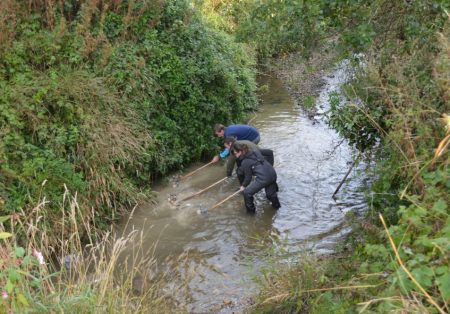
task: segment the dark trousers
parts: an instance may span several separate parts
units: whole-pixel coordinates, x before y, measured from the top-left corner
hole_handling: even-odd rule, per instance
[[[280,204],[277,196],[278,186],[276,182],[268,183],[270,184],[265,184],[255,179],[250,185],[246,187],[243,193],[244,197],[244,200],[246,208],[249,212],[255,212],[256,210],[254,203],[254,195],[263,188],[265,188],[266,197],[272,203],[272,207],[276,209],[280,208]]]

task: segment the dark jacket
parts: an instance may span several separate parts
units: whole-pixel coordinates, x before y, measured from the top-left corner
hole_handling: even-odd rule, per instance
[[[257,149],[253,151],[249,151],[246,155],[240,156],[241,164],[239,171],[244,175],[244,179],[241,186],[247,187],[251,183],[252,176],[256,176],[256,180],[265,185],[276,182],[277,176],[275,171],[273,167],[266,161],[262,155]]]
[[[231,176],[232,174],[232,172],[236,162],[236,158],[231,152],[230,155],[228,158],[226,166],[226,172],[227,176]],[[238,140],[233,143],[246,144],[249,149],[252,150],[256,150],[258,149],[258,145],[253,143],[253,142],[246,140]]]

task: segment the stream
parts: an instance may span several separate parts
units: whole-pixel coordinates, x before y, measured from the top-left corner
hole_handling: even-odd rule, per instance
[[[177,183],[167,180],[156,185],[154,189],[157,193],[157,204],[140,205],[121,227],[125,235],[133,230],[142,232],[143,239],[140,244],[143,254],[149,254],[163,266],[169,257],[184,256],[182,262],[166,264],[166,268],[182,269],[190,297],[182,301],[190,313],[234,313],[242,311],[246,299],[259,290],[252,278],[258,275],[258,269],[265,264],[268,250],[281,248],[293,253],[304,252],[315,254],[330,254],[351,230],[346,220],[346,213],[350,211],[358,214],[368,208],[362,191],[367,179],[355,173],[364,170],[364,163],[354,169],[334,200],[331,196],[351,165],[355,152],[328,126],[322,113],[328,109],[329,93],[335,91],[346,81],[348,74],[346,67],[341,65],[324,78],[316,104],[319,111],[312,120],[303,109],[295,105],[281,81],[274,77],[267,75],[260,78],[260,84],[268,84],[268,91],[261,95],[262,105],[251,123],[259,129],[261,136],[260,147],[274,150],[276,171],[278,175],[279,197],[282,207],[277,211],[273,209],[262,191],[255,198],[257,214],[247,214],[241,194],[212,210],[206,210],[238,189],[240,184],[235,176],[196,197],[175,206],[170,198],[181,199],[194,193],[225,177],[225,168],[223,164],[212,165]],[[186,169],[185,174],[203,165],[198,163]]]

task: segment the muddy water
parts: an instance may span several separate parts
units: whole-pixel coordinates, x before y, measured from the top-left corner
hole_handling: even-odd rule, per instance
[[[225,176],[224,165],[213,165],[176,184],[168,180],[154,188],[158,193],[158,204],[150,204],[137,209],[128,223],[125,233],[133,229],[142,230],[144,237],[144,252],[153,256],[162,263],[169,256],[176,256],[188,252],[187,258],[181,267],[195,270],[189,275],[188,284],[192,299],[185,301],[191,313],[221,313],[241,312],[245,297],[258,289],[250,277],[258,273],[258,267],[265,262],[264,255],[274,242],[264,240],[277,238],[288,239],[282,246],[293,252],[307,250],[320,254],[332,252],[349,229],[344,214],[349,211],[361,212],[366,206],[361,189],[362,182],[355,175],[355,171],[350,175],[352,179],[341,189],[335,201],[330,197],[351,165],[353,151],[337,136],[336,132],[328,128],[321,113],[327,110],[329,93],[338,89],[346,78],[346,72],[341,68],[324,78],[324,84],[317,100],[319,111],[313,119],[295,106],[281,82],[273,77],[266,76],[261,79],[261,84],[267,84],[269,89],[262,97],[263,104],[252,123],[261,131],[260,147],[273,149],[275,154],[275,164],[280,189],[279,196],[282,207],[277,211],[273,210],[263,194],[258,194],[256,198],[257,213],[253,215],[246,213],[241,194],[213,210],[206,210],[240,188],[236,177],[232,178],[197,197],[182,203],[178,208],[168,200],[171,195],[179,200],[208,186]],[[197,168],[202,164],[196,164],[186,169],[185,174]]]

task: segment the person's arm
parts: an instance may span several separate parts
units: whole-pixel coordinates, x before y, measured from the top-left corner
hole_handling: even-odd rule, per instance
[[[250,183],[252,178],[252,174],[250,165],[249,165],[244,161],[241,166],[240,168],[242,168],[244,174],[244,178],[242,184],[242,186],[247,187]]]
[[[219,155],[221,159],[222,158],[223,159],[230,155],[230,150],[229,148],[225,148]]]
[[[215,155],[211,161],[211,163],[216,163],[220,160],[220,156],[219,155]]]
[[[226,174],[228,177],[232,176],[232,172],[235,164],[236,162],[236,157],[232,154],[230,154],[230,155],[227,162],[226,169]]]
[[[211,162],[214,163],[218,162],[221,159],[223,159],[227,157],[230,153],[229,149],[227,148],[226,148],[220,153],[219,154],[219,155],[214,156]]]

